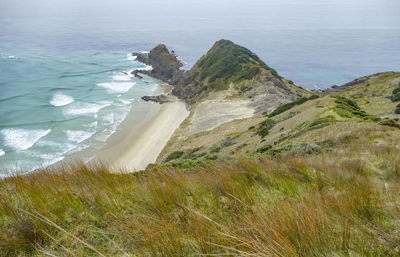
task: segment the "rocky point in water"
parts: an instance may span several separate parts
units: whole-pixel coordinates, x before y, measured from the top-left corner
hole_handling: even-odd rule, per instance
[[[163,95],[151,96],[144,96],[143,95],[142,100],[146,101],[150,101],[162,104],[165,103],[172,102],[174,97],[170,95],[161,94]]]
[[[152,66],[152,70],[148,71],[137,71],[136,74],[140,72],[151,76],[173,85],[178,81],[184,72],[184,71],[180,69],[183,65],[181,61],[180,62],[173,52],[171,54],[167,47],[163,44],[160,44],[157,46],[148,53],[132,53],[132,56],[136,56],[136,60],[145,64]]]

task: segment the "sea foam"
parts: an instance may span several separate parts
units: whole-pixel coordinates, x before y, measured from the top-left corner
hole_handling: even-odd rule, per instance
[[[131,54],[127,54],[127,59],[131,61],[133,61],[137,59],[137,56]]]
[[[104,121],[108,124],[113,124],[114,122],[114,113],[110,113],[106,115],[105,115],[102,117],[103,121]]]
[[[96,84],[99,86],[107,89],[108,92],[113,93],[125,93],[131,89],[136,83],[132,82],[110,82],[108,83],[104,83]]]
[[[66,133],[68,140],[72,141],[76,143],[80,143],[91,137],[95,132],[91,132],[76,130],[67,130]]]
[[[4,129],[0,131],[4,138],[5,145],[6,145],[15,149],[20,150],[26,150],[32,147],[37,141],[51,132],[51,129],[45,130],[37,130],[17,129]]]
[[[64,106],[69,104],[73,102],[74,102],[74,98],[70,96],[59,93],[56,93],[53,97],[51,101],[50,102],[52,105],[57,107],[60,106]]]
[[[69,109],[64,110],[64,113],[70,115],[82,115],[96,113],[102,109],[111,105],[111,102],[102,102],[104,103],[96,104],[87,103],[77,104],[75,105],[70,107]]]
[[[131,71],[125,73],[121,72],[116,74],[112,77],[113,80],[118,81],[127,81],[131,80],[132,77],[134,77],[131,73]]]
[[[3,156],[5,153],[5,151],[1,149],[0,150],[0,156]]]
[[[153,70],[153,67],[150,65],[142,64],[146,66],[144,67],[137,68],[134,70],[143,71],[149,71]]]

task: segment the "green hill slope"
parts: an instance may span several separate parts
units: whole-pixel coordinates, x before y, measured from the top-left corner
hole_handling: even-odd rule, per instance
[[[309,94],[304,90],[300,89],[281,77],[275,70],[269,67],[255,54],[249,50],[228,40],[220,40],[194,65],[192,69],[184,74],[182,79],[175,86],[173,90],[174,94],[190,103],[194,103],[211,92],[216,91],[227,90],[232,84],[238,93],[247,97],[253,95],[258,88],[257,96],[267,92],[260,92],[259,88],[267,88],[268,86],[283,91],[286,98],[295,99],[297,94]]]
[[[362,128],[370,128],[379,129],[383,126],[393,126],[395,133],[400,133],[399,126],[400,115],[395,113],[398,102],[390,100],[394,90],[399,87],[400,73],[389,72],[371,76],[362,83],[346,85],[319,95],[314,95],[308,98],[304,97],[280,106],[271,112],[245,119],[235,120],[211,130],[199,133],[171,142],[162,155],[164,159],[175,151],[180,151],[184,153],[178,159],[200,159],[209,158],[210,154],[214,158],[221,158],[252,154],[273,157],[284,154],[308,151],[317,153],[330,150],[332,145],[340,138],[355,134]],[[192,153],[195,149],[197,153]]]

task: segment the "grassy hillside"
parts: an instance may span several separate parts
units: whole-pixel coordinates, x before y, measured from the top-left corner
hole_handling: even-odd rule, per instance
[[[370,113],[384,118],[399,118],[395,114],[396,105],[400,104],[400,96],[398,100],[396,96],[400,90],[400,72],[386,72],[360,78],[335,89],[327,93],[334,95],[341,95],[352,99],[357,102],[360,107]],[[399,90],[397,93],[396,89]]]
[[[368,127],[378,129],[382,126],[389,126],[400,127],[400,115],[395,113],[396,107],[399,103],[391,100],[394,91],[399,87],[400,73],[389,72],[371,76],[361,79],[362,83],[347,84],[334,90],[318,95],[312,95],[308,97],[301,97],[293,101],[278,107],[273,111],[242,120],[235,120],[211,130],[202,132],[186,137],[178,137],[170,142],[163,154],[164,158],[178,150],[184,153],[175,160],[184,160],[188,159],[195,160],[207,158],[222,158],[229,156],[252,155],[256,156],[260,155],[267,158],[274,157],[283,153],[313,148],[315,152],[328,151],[331,143],[335,141],[339,133],[355,133],[360,129]],[[191,153],[196,150],[195,154]]]
[[[300,154],[289,154],[277,159],[265,159],[241,158],[224,161],[208,161],[185,167],[160,166],[138,174],[111,174],[103,167],[90,168],[81,165],[61,171],[46,171],[5,179],[0,184],[0,256],[250,256],[398,256],[400,247],[400,211],[399,207],[400,179],[400,150],[392,143],[400,140],[396,128],[380,126],[360,128],[351,135],[338,136],[337,145],[329,152],[314,155]]]

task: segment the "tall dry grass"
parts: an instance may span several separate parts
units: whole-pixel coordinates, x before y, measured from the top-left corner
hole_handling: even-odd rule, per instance
[[[110,174],[105,166],[90,167],[80,164],[55,171],[46,170],[26,175],[7,178],[0,182],[0,256],[400,256],[400,246],[399,171],[400,151],[395,144],[378,144],[374,141],[383,131],[370,131],[353,136],[354,140],[330,152],[311,157],[288,155],[277,160],[241,158],[228,162],[216,162],[188,170],[156,167],[149,171],[133,174]]]

